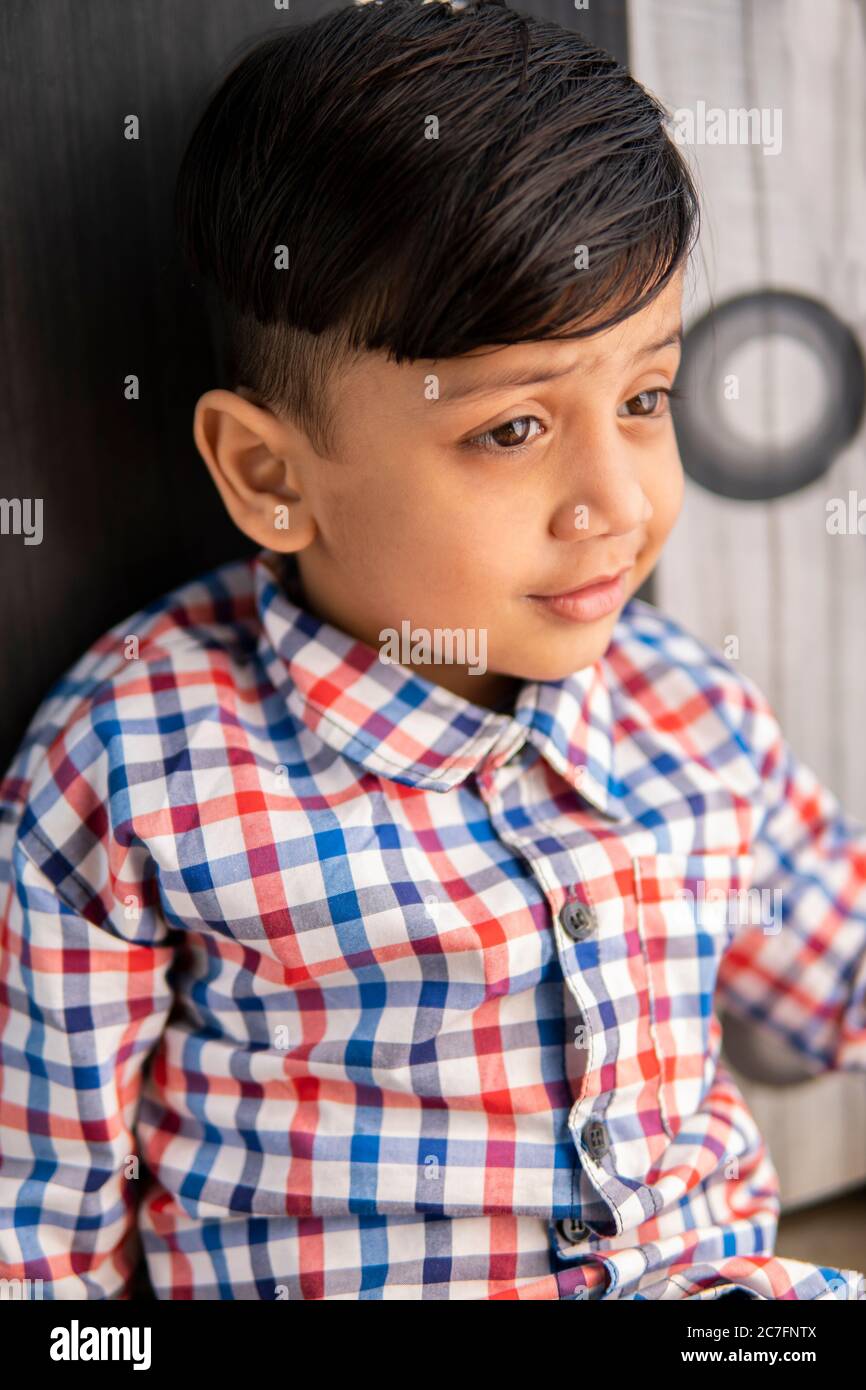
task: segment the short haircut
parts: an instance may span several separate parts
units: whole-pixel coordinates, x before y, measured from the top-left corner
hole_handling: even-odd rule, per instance
[[[395,362],[449,358],[484,347],[600,332],[643,308],[662,290],[689,255],[699,231],[699,200],[687,166],[666,128],[669,113],[613,57],[578,32],[484,1],[457,9],[445,0],[376,0],[352,4],[259,41],[224,77],[196,125],[179,168],[174,210],[182,253],[221,323],[225,385],[246,387],[260,403],[297,421],[322,456],[334,452],[334,373],[357,353],[382,350]]]

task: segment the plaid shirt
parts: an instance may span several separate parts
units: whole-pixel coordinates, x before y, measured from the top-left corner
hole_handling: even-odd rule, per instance
[[[792,753],[759,689],[718,655],[639,599],[625,605],[603,658],[560,682],[524,683],[511,713],[488,711],[433,684],[304,611],[296,568],[265,552],[189,583],[112,630],[48,693],[2,786],[0,978],[0,1274],[35,1281],[46,1299],[127,1298],[141,1245],[158,1299],[714,1299],[739,1288],[755,1299],[866,1299],[863,1274],[774,1256],[779,1183],[765,1144],[720,1053],[720,1007],[787,1041],[814,1070],[866,1070],[866,836]]]

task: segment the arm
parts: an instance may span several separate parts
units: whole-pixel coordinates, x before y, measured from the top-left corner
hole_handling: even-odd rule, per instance
[[[167,975],[173,953],[167,926],[132,871],[134,852],[124,851],[118,873],[111,870],[102,842],[79,825],[67,843],[86,856],[89,869],[101,868],[100,890],[94,893],[65,855],[43,839],[39,821],[32,821],[7,862],[0,923],[0,1278],[43,1280],[41,1296],[51,1299],[126,1298],[138,1254],[136,1223],[137,1162],[134,1129],[144,1063],[165,1025],[171,1001]]]
[[[759,1026],[776,1042],[786,1043],[803,1060],[807,1071],[866,1071],[866,827],[845,816],[836,798],[797,757],[784,738],[768,703],[752,681],[747,682],[764,791],[762,820],[752,846],[754,854],[753,888],[763,889],[761,914],[742,914],[733,940],[719,967],[717,1011]]]

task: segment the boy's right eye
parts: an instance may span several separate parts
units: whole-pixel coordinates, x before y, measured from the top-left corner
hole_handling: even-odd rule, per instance
[[[527,427],[533,422],[540,426],[541,431],[545,432],[545,427],[535,416],[527,415],[510,419],[484,432],[465,441],[463,447],[484,449],[489,452],[514,454],[523,452],[539,435],[529,436]],[[515,427],[518,427],[515,437]]]

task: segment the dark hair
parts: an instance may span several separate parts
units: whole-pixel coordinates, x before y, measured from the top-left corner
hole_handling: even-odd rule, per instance
[[[227,386],[246,386],[260,402],[297,419],[322,455],[333,448],[333,405],[328,389],[334,368],[357,352],[383,350],[396,362],[453,357],[476,348],[599,332],[643,308],[665,286],[692,249],[699,227],[699,198],[684,160],[664,127],[669,113],[614,58],[579,33],[487,1],[456,9],[443,0],[366,0],[262,40],[227,74],[197,123],[179,169],[174,208],[182,250],[192,271],[224,311]],[[588,267],[575,269],[575,250],[588,249]],[[279,246],[288,247],[288,269],[276,265]]]

